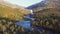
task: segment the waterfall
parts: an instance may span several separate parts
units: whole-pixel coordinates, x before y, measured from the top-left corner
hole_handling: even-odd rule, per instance
[[[32,15],[33,15],[33,10],[30,10]]]

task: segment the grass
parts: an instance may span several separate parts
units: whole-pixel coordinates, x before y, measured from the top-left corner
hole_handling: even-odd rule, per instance
[[[21,20],[24,14],[27,13],[29,13],[29,11],[21,8],[17,9],[19,8],[14,8],[7,6],[0,4],[0,17],[2,17],[9,18],[13,20],[13,19],[16,20]],[[24,13],[24,12],[25,12],[26,13]]]

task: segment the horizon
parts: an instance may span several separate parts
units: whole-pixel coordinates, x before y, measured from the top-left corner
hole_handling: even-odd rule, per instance
[[[3,0],[12,4],[14,4],[19,5],[24,7],[28,7],[29,6],[40,2],[44,0]]]

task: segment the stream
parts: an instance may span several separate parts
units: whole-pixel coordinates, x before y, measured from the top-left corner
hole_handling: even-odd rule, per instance
[[[25,17],[24,20],[22,20],[14,24],[18,25],[22,26],[22,27],[27,29],[31,29],[31,21],[35,19],[30,17],[32,16],[28,14],[28,15],[23,16]],[[42,27],[33,26],[34,30],[36,31],[37,30],[41,30],[39,31],[45,30],[45,33],[43,34],[47,33],[48,34],[57,34],[57,32],[54,32],[50,30],[47,30]]]
[[[31,29],[31,20],[32,22],[33,18],[31,18],[29,14],[28,15],[24,15],[24,19],[14,24],[18,25],[22,26],[22,27],[27,29]]]

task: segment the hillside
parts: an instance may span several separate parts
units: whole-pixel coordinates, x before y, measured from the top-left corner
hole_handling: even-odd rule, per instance
[[[7,4],[6,5],[7,1],[6,3],[2,1],[2,3],[0,0],[0,17],[3,17],[12,19],[16,19],[17,20],[22,19],[22,16],[25,14],[29,14],[30,12],[30,11],[22,7],[17,5]],[[14,7],[14,8],[13,9],[13,7]]]
[[[35,18],[35,19],[32,23],[32,25],[35,25],[39,27],[41,26],[45,28],[53,30],[57,30],[60,31],[60,8],[51,8],[53,9],[49,8],[51,9],[45,9],[38,12],[34,13],[33,18]]]
[[[37,12],[44,9],[53,8],[59,8],[60,6],[60,0],[44,0],[40,2],[35,4],[28,7],[26,8],[29,9],[30,9],[34,11],[35,12]]]
[[[16,9],[13,9],[11,7],[5,6],[0,4],[0,17],[6,17],[6,18],[14,18],[14,19],[17,18],[17,16],[21,16],[23,14]],[[14,18],[14,17],[16,17]],[[20,14],[20,15],[19,15]]]
[[[27,30],[21,26],[17,25],[15,25],[15,23],[21,21],[19,20],[23,20],[24,13],[25,14],[29,14],[30,13],[29,10],[28,10],[23,7],[16,5],[10,4],[6,2],[4,2],[1,0],[0,1],[0,34],[20,34],[18,33],[23,34],[27,33],[26,32],[25,30]],[[28,33],[29,33],[29,32],[28,31]]]
[[[30,13],[28,9],[25,9],[25,7],[14,4],[12,4],[8,2],[1,0],[0,0],[0,4],[6,6],[13,8],[16,8],[20,10],[18,11],[21,11],[25,14],[29,14]],[[23,12],[23,10],[24,10],[24,11]]]

